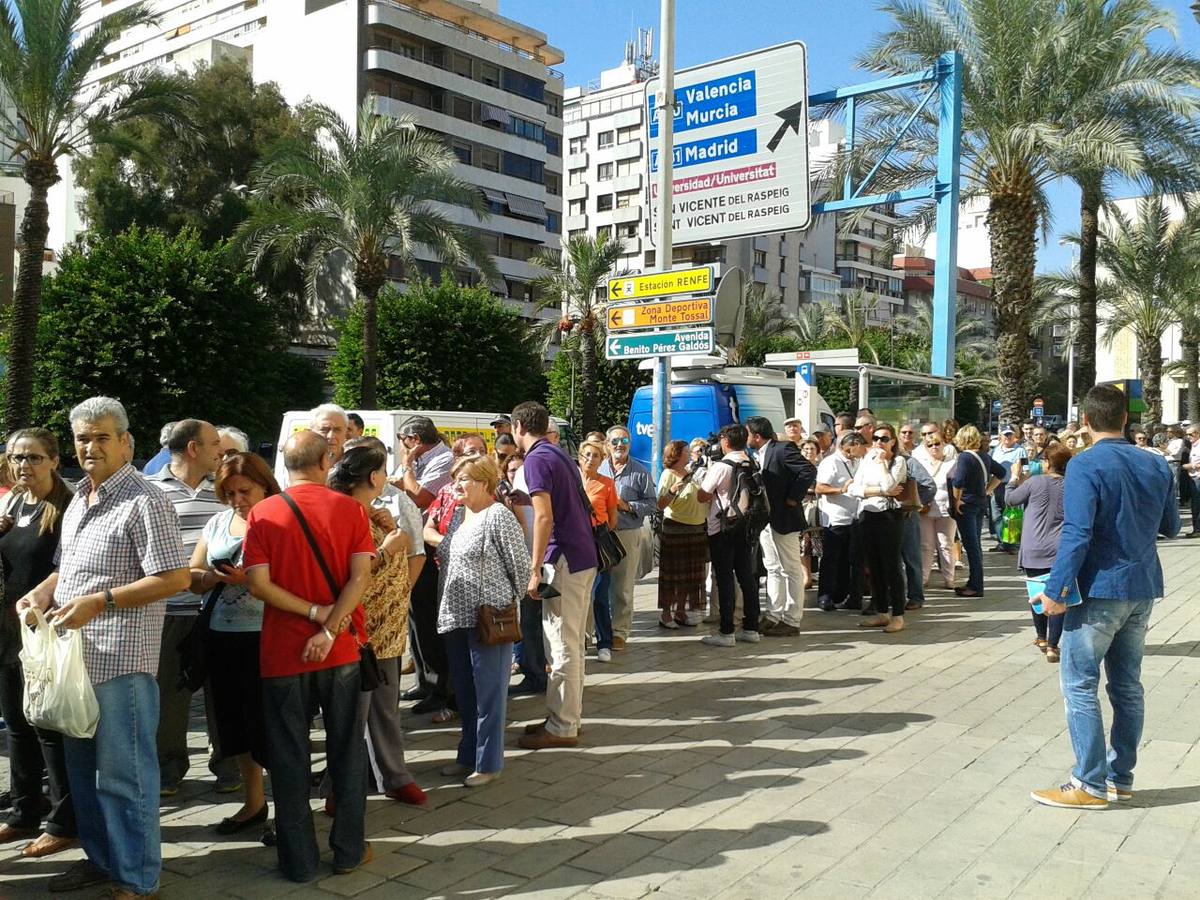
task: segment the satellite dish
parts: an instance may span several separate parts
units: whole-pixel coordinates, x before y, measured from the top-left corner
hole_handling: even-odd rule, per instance
[[[746,274],[742,268],[735,266],[724,273],[719,282],[715,297],[715,308],[714,317],[717,344],[727,350],[732,350],[740,339],[744,323]]]

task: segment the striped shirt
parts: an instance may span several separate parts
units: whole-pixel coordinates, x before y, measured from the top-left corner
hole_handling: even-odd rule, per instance
[[[194,489],[175,476],[168,465],[146,479],[152,484],[163,491],[174,507],[179,520],[181,536],[186,557],[189,561],[209,521],[216,515],[228,509],[215,496],[213,478],[207,477]],[[167,599],[166,614],[170,616],[199,614],[202,599],[188,590]]]
[[[74,598],[121,587],[145,577],[187,567],[188,561],[181,542],[178,517],[167,498],[129,465],[124,466],[96,488],[96,504],[88,506],[93,489],[90,479],[83,479],[63,516],[62,537],[56,559],[60,573],[53,600],[58,607]],[[157,674],[165,604],[158,602],[139,607],[106,609],[82,627],[84,661],[93,685],[131,673]]]

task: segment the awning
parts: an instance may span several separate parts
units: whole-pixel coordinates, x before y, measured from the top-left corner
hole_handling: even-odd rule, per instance
[[[511,193],[507,195],[507,203],[510,211],[516,215],[546,222],[547,216],[545,204],[541,201],[523,197]]]
[[[509,119],[509,112],[504,108],[485,102],[480,102],[480,115],[482,123],[494,122],[507,126]]]
[[[489,203],[497,203],[504,206],[508,201],[507,195],[503,192],[485,187],[481,187],[480,189]]]

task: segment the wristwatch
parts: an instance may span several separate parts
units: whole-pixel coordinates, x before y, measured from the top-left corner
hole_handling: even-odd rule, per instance
[[[106,611],[111,610],[115,610],[116,608],[115,600],[111,589],[106,588],[103,592]]]
[[[395,471],[396,476],[402,478],[406,476],[411,470],[411,466],[407,465],[403,465],[398,467]]]

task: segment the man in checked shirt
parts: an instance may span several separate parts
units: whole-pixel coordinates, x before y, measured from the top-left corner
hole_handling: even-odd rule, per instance
[[[166,606],[161,601],[187,588],[190,578],[177,515],[169,500],[125,461],[130,439],[126,412],[118,400],[96,396],[78,405],[70,414],[77,458],[86,474],[64,516],[57,571],[17,603],[18,612],[33,605],[53,609],[48,619],[56,625],[83,630],[83,658],[100,707],[99,723],[93,739],[64,738],[69,782],[79,822],[79,839],[87,857],[49,881],[48,891],[61,892],[112,881],[114,899],[157,895],[161,866],[159,811],[159,768],[155,750],[159,698],[155,679]]]

